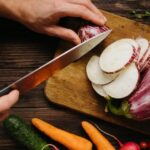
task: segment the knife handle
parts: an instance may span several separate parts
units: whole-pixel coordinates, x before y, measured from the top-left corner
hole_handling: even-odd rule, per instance
[[[4,86],[6,87],[0,90],[0,97],[6,95],[7,93],[8,95],[10,91],[11,92],[13,89],[11,87],[7,86],[8,87]]]

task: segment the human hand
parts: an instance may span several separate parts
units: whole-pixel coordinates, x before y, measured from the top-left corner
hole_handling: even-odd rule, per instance
[[[6,116],[7,118],[8,113],[9,114],[8,110],[18,101],[19,96],[19,92],[16,90],[14,90],[12,91],[8,94],[4,96],[0,97],[0,121],[2,121]]]
[[[80,43],[80,39],[77,34],[73,31],[69,29],[62,27],[58,25],[59,20],[64,17],[79,17],[92,22],[95,24],[100,25],[104,25],[106,21],[106,19],[102,13],[94,6],[90,0],[27,0],[23,1],[17,0],[8,0],[11,1],[11,5],[10,9],[11,11],[10,15],[11,17],[13,13],[13,18],[22,23],[26,26],[34,31],[52,36],[56,36],[66,40],[68,40],[75,43],[75,44],[79,44]],[[7,4],[8,6],[8,2],[7,0]]]

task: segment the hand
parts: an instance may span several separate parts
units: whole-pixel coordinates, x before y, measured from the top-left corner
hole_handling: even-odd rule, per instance
[[[26,26],[34,31],[52,36],[56,36],[66,40],[68,40],[75,43],[76,44],[80,43],[80,40],[77,34],[73,31],[69,29],[65,28],[62,27],[58,25],[60,18],[67,17],[80,17],[84,19],[92,22],[95,24],[100,25],[104,25],[106,21],[106,19],[102,13],[94,6],[90,0],[27,0],[23,1],[17,0],[9,0],[11,3],[10,9],[11,11],[9,15],[11,18],[11,16],[22,23]],[[7,3],[6,3],[8,6],[8,0]]]
[[[4,96],[0,97],[0,121],[2,121],[6,116],[7,118],[8,113],[9,114],[8,110],[18,101],[19,96],[19,92],[16,90],[14,90],[12,91],[8,94]]]

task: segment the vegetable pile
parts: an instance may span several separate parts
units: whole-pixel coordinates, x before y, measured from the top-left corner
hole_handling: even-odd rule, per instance
[[[87,77],[91,82],[92,86],[96,93],[108,100],[106,105],[108,110],[117,115],[123,115],[129,118],[133,118],[139,120],[150,119],[150,68],[149,70],[150,64],[150,44],[147,38],[139,37],[135,39],[128,38],[124,38],[116,41],[112,43],[104,49],[100,56],[95,55],[91,57],[86,67]],[[86,34],[87,29],[82,28],[80,37],[87,40],[89,33],[89,31],[87,35]],[[119,101],[119,99],[122,100],[119,108],[113,105],[112,101]],[[95,34],[97,30],[95,27]],[[91,30],[92,34],[94,29]],[[107,26],[105,29],[107,30]]]
[[[94,144],[97,150],[116,150],[116,149],[109,141],[104,135],[106,135],[112,138],[117,141],[118,145],[120,146],[119,150],[135,150],[146,149],[150,148],[150,143],[145,141],[141,141],[140,144],[138,144],[132,141],[128,142],[124,144],[116,137],[102,130],[98,125],[93,122],[83,121],[82,120],[81,125],[84,130],[89,137],[91,141],[87,140],[87,139],[69,132],[56,127],[49,123],[37,118],[33,118],[32,120],[32,124],[40,131],[46,135],[50,138],[66,147],[67,149],[72,150],[92,150],[93,144]],[[15,115],[10,115],[9,117],[4,120],[3,125],[5,129],[13,139],[17,140],[17,141],[28,149],[31,150],[59,150],[56,146],[52,144],[48,144],[37,134],[33,128],[29,125],[21,118]]]

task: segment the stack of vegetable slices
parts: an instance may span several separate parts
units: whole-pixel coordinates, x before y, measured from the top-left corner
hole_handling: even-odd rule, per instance
[[[91,57],[86,67],[86,70],[88,78],[91,82],[92,86],[96,93],[108,100],[112,99],[123,99],[129,96],[134,92],[135,95],[138,90],[143,76],[143,72],[147,72],[149,70],[150,64],[150,45],[148,40],[144,38],[140,37],[135,39],[126,38],[118,40],[114,42],[105,48],[100,57],[95,55]],[[137,119],[146,119],[150,117],[150,113],[148,109],[150,108],[150,99],[146,100],[146,101],[142,99],[142,101],[140,96],[139,95],[138,98],[136,97],[136,101],[137,101],[139,102],[135,104],[135,100],[134,101],[132,97],[131,99],[133,100],[129,100],[127,110],[131,105],[133,111],[134,107],[135,107],[139,109],[142,109],[138,107],[143,107],[141,103],[143,102],[148,111],[145,115],[140,116],[140,117],[136,115]],[[146,86],[149,90],[150,92],[150,87]],[[109,102],[109,106],[111,107],[111,105]],[[139,97],[140,101],[138,101],[138,99]],[[124,114],[124,112],[121,113]]]

